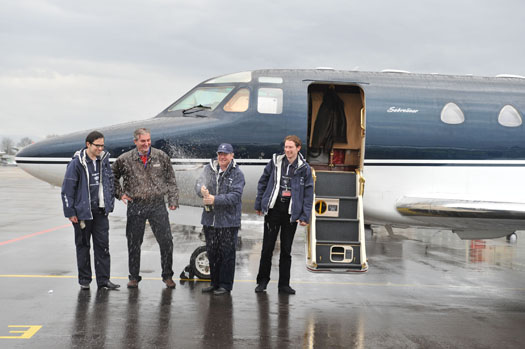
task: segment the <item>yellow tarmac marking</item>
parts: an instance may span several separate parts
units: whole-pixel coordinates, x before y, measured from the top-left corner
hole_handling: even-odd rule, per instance
[[[485,289],[504,290],[525,291],[525,287],[498,287],[483,285],[478,286],[468,285],[438,284],[399,284],[387,282],[386,283],[362,282],[334,281],[305,281],[297,280],[292,282],[292,284],[311,285],[328,285],[351,286],[384,287],[411,288],[442,288],[465,289]],[[77,279],[77,276],[69,275],[70,276],[58,275],[24,275],[0,274],[0,278],[46,278],[69,279]],[[188,279],[174,278],[174,280],[186,281],[209,282],[209,280],[197,279]],[[257,280],[235,280],[236,283],[250,283],[255,284]],[[143,277],[142,280],[152,280],[159,281],[163,278],[157,277]],[[129,277],[117,276],[112,276],[111,279],[118,279],[127,280]],[[270,283],[277,283],[277,281],[270,281]]]
[[[11,333],[19,333],[22,335],[12,336],[0,336],[0,339],[28,339],[30,338],[43,327],[39,325],[10,325],[7,327],[12,328],[28,328],[25,330],[18,330],[20,331],[12,330],[8,332]]]

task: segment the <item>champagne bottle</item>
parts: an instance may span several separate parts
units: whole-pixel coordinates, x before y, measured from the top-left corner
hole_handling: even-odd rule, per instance
[[[205,199],[206,198],[209,196],[209,192],[207,188],[204,186],[202,186],[201,189],[201,193]],[[206,212],[209,212],[213,210],[213,205],[204,205],[204,208]]]

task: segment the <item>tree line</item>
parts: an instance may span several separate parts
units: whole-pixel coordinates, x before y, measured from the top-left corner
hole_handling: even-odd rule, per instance
[[[16,145],[12,138],[7,137],[3,137],[1,142],[0,143],[0,150],[4,152],[8,155],[15,155],[17,151],[21,148],[30,144],[34,143],[32,139],[28,137],[26,137],[22,138]]]

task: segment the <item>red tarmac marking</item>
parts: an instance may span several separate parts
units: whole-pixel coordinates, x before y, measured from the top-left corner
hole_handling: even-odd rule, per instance
[[[0,241],[0,246],[19,241],[25,239],[40,235],[46,233],[62,229],[71,226],[71,223],[70,223],[52,228],[38,232],[30,234],[13,239],[1,242]]]

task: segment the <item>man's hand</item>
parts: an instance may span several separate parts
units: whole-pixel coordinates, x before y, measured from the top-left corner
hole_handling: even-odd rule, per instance
[[[78,223],[78,219],[77,216],[71,216],[73,217],[68,217],[69,220],[73,223]]]
[[[212,205],[214,204],[214,200],[215,196],[210,194],[209,194],[203,198],[203,201],[205,205]]]
[[[261,216],[262,214],[263,216],[263,212],[260,210],[256,210],[257,215]]]
[[[203,185],[200,190],[201,190],[201,194],[203,197],[207,197],[209,195],[209,191],[206,187],[206,186]]]
[[[177,208],[177,206],[169,206],[169,209],[172,210],[176,210]]]
[[[299,225],[303,226],[307,226],[308,224],[309,223],[299,220],[297,220],[297,223],[299,223]]]
[[[125,204],[127,205],[127,203],[132,201],[131,197],[127,196],[129,195],[123,194],[121,197],[121,201]]]

